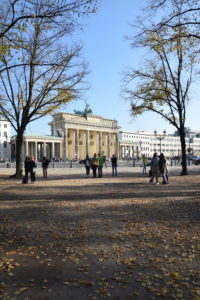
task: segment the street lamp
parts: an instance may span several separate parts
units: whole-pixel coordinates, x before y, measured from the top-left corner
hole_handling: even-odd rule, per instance
[[[161,142],[166,136],[166,132],[164,129],[163,134],[158,134],[156,130],[154,132],[154,135],[156,138],[157,139],[160,141],[160,154],[161,152]]]

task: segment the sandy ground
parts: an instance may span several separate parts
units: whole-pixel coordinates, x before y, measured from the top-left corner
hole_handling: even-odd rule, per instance
[[[200,168],[196,166],[191,168],[189,176],[179,176],[180,168],[170,168],[170,185],[150,185],[148,177],[141,174],[141,168],[120,168],[118,177],[112,177],[110,168],[104,170],[104,177],[94,179],[85,175],[84,168],[60,169],[49,169],[49,178],[44,180],[40,169],[37,170],[37,181],[33,184],[24,185],[19,180],[7,178],[13,173],[13,169],[0,169],[0,299],[26,300],[111,299],[120,300],[137,299],[141,300],[152,299],[175,299],[200,300]]]

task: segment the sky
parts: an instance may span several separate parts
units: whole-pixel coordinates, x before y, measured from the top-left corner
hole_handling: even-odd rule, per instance
[[[121,130],[130,132],[150,130],[160,132],[166,130],[169,134],[174,132],[175,128],[162,119],[157,115],[153,113],[146,113],[134,119],[130,116],[130,104],[121,99],[120,93],[122,86],[122,73],[131,67],[137,67],[141,65],[144,52],[140,49],[135,49],[131,48],[130,43],[125,37],[131,33],[132,29],[130,25],[141,12],[141,6],[144,1],[134,0],[103,0],[96,14],[88,16],[83,30],[75,33],[74,40],[82,41],[83,45],[83,56],[88,63],[90,72],[87,79],[91,88],[85,93],[84,97],[95,115],[99,115],[105,118],[117,120]],[[200,130],[199,114],[200,110],[200,103],[199,98],[200,90],[197,83],[193,90],[192,99],[188,108],[186,126],[196,130]],[[52,119],[51,115],[31,123],[27,128],[27,132],[40,132],[46,134],[50,134],[50,127],[48,124]],[[62,111],[68,113],[74,113],[74,110],[83,110],[86,103],[82,100],[77,100],[68,104]]]

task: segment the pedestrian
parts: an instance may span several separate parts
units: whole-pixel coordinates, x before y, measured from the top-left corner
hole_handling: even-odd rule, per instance
[[[98,155],[98,176],[101,177],[102,177],[103,173],[103,166],[105,162],[104,158],[99,152]]]
[[[152,159],[151,160],[151,176],[150,183],[153,183],[154,177],[156,180],[156,184],[159,184],[158,180],[159,172],[159,161],[157,153],[155,152]]]
[[[34,183],[36,179],[36,172],[37,164],[33,155],[30,160],[29,164],[31,179],[31,183]]]
[[[168,184],[168,176],[167,163],[166,159],[163,153],[160,154],[159,165],[159,171],[162,176],[163,180],[162,183],[164,184]]]
[[[96,174],[98,166],[98,162],[99,164],[98,159],[96,153],[94,153],[94,155],[91,160],[91,167],[93,171],[93,177],[96,178],[96,175],[98,174]]]
[[[117,168],[118,164],[117,166],[117,160],[118,160],[116,156],[116,155],[113,154],[111,158],[112,170],[112,176],[115,176],[113,175],[117,176]]]
[[[30,157],[28,156],[26,156],[24,163],[25,174],[23,178],[22,183],[27,184],[28,182],[28,175],[30,171]]]
[[[146,174],[147,161],[148,161],[146,156],[144,153],[142,157],[143,167],[143,174]]]
[[[45,157],[43,157],[42,160],[42,164],[43,174],[44,178],[47,178],[47,171],[50,161],[50,160]]]
[[[89,175],[90,173],[91,163],[91,159],[90,159],[88,154],[87,154],[85,159],[84,162],[86,171],[86,175]]]
[[[34,182],[36,178],[35,177],[35,168],[37,167],[34,157],[32,157],[26,156],[24,164],[25,172],[25,177],[24,175],[23,180],[22,182],[26,184],[27,182],[28,184],[28,176],[30,172],[31,183],[35,183]]]

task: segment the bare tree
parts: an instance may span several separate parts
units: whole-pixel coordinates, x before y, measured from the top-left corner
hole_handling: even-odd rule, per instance
[[[169,33],[170,33],[173,33],[175,29],[181,28],[181,33],[180,37],[184,37],[200,39],[200,5],[199,1],[193,0],[174,0],[170,1],[164,0],[147,0],[147,4],[145,8],[149,15],[157,15],[156,22],[151,22],[150,30],[155,32],[162,28],[167,28]],[[170,38],[175,37],[171,34]],[[164,38],[167,39],[167,37]]]
[[[79,97],[83,87],[82,84],[87,73],[87,65],[80,60],[81,49],[81,45],[70,45],[70,39],[68,35],[72,31],[74,24],[73,19],[71,23],[69,20],[61,27],[59,22],[49,20],[49,18],[34,18],[29,24],[28,30],[22,30],[17,32],[18,40],[17,50],[13,46],[9,51],[9,55],[7,52],[1,55],[0,90],[0,111],[7,120],[9,121],[16,132],[16,176],[20,177],[21,161],[21,153],[23,141],[23,136],[27,126],[31,122],[51,112],[68,102]],[[32,9],[33,15],[40,14],[43,9],[44,1],[33,1]],[[72,9],[69,14],[74,13]],[[49,4],[49,0],[44,3]],[[76,1],[79,3],[84,1]]]
[[[131,102],[132,111],[132,115],[136,116],[149,111],[155,112],[176,128],[179,133],[182,152],[182,175],[186,175],[187,173],[186,151],[185,136],[185,125],[187,110],[187,106],[189,99],[189,90],[192,80],[192,73],[194,60],[192,55],[188,51],[188,41],[178,37],[172,41],[167,43],[165,41],[165,30],[160,29],[160,31],[153,35],[148,32],[145,39],[139,43],[151,50],[150,59],[145,61],[141,70],[134,70],[126,74],[125,80],[124,97]]]
[[[95,12],[98,1],[94,0],[73,0],[69,1],[65,0],[55,0],[57,1],[50,0],[46,1],[46,0],[8,0],[0,7],[0,14],[1,18],[0,23],[0,39],[5,38],[12,43],[14,41],[10,38],[13,34],[16,35],[16,29],[20,30],[24,30],[32,19],[43,19],[47,20],[51,23],[53,22],[64,27],[67,23],[67,26],[72,22],[74,13],[81,14],[85,14],[91,12]],[[40,6],[40,9],[35,11],[33,8],[36,4]]]

